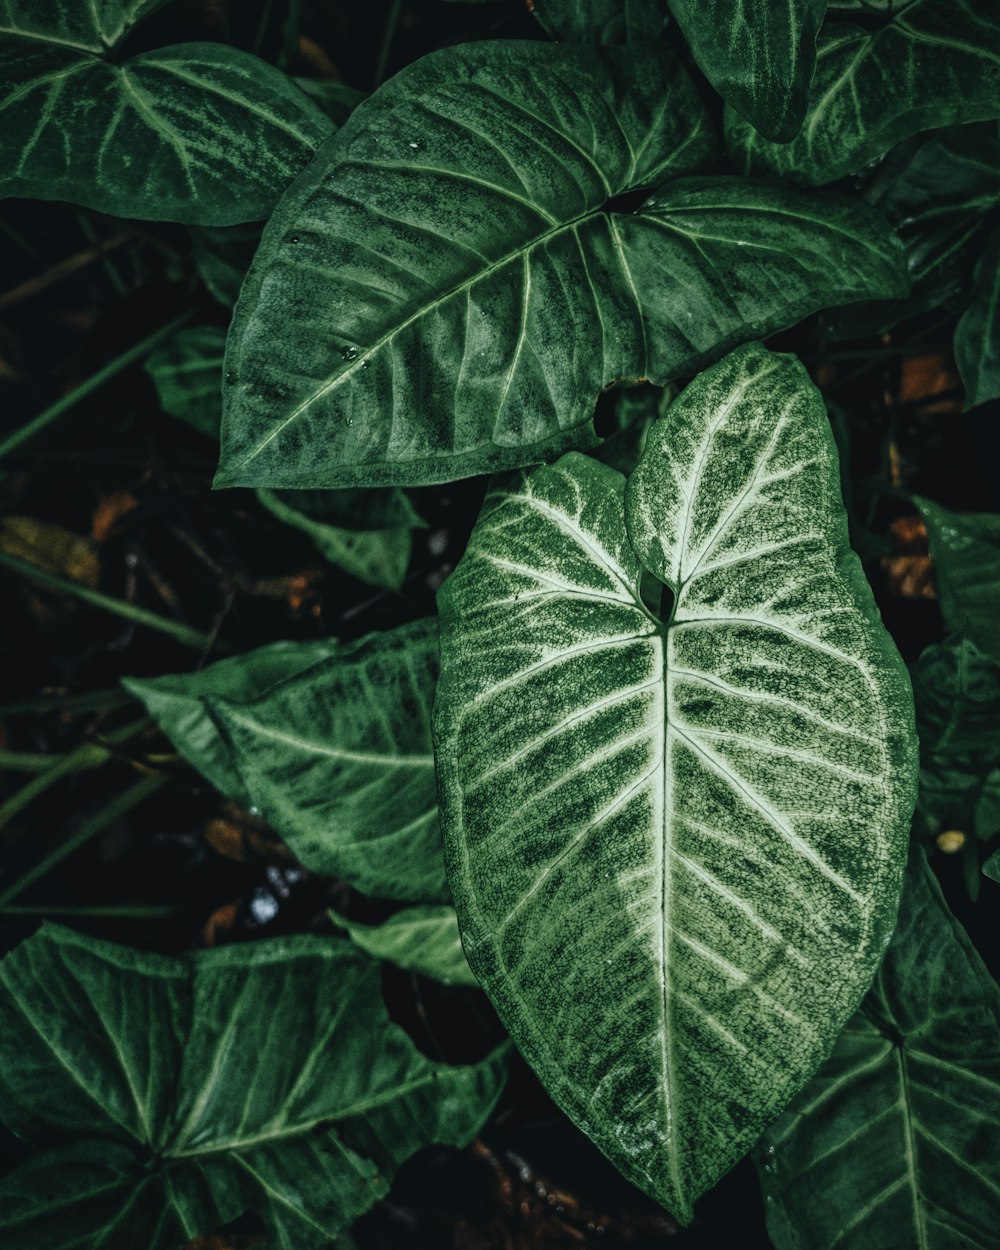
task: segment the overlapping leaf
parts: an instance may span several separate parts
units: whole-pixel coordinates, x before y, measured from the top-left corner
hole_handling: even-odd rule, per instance
[[[250,700],[278,682],[334,654],[340,645],[336,640],[324,639],[311,642],[271,644],[241,656],[220,661],[196,673],[148,678],[125,678],[122,685],[140,700],[183,757],[223,794],[245,803],[250,802],[247,793],[231,760],[229,751],[201,701],[207,695],[220,695],[237,702]]]
[[[989,513],[955,513],[927,499],[915,497],[915,501],[925,521],[941,611],[949,630],[963,633],[994,661],[1000,663],[1000,640],[996,627],[997,611],[1000,604],[1000,515]]]
[[[815,63],[817,36],[828,0],[677,0],[669,0],[670,7],[688,42],[697,63],[719,94],[765,138],[783,143],[793,139],[801,127]]]
[[[544,29],[553,39],[577,43],[607,45],[626,43],[641,43],[658,38],[662,34],[666,19],[665,0],[533,0],[531,11]]]
[[[603,49],[510,42],[449,48],[412,65],[363,104],[296,183],[269,224],[243,291],[229,338],[220,484],[304,487],[435,482],[530,463],[595,441],[590,422],[598,392],[613,381],[648,377],[657,382],[688,373],[742,339],[772,332],[822,305],[904,293],[899,250],[881,220],[862,207],[726,177],[668,183],[637,213],[615,212],[614,197],[699,167],[711,153],[707,118],[688,78],[662,47],[652,44]]]
[[[330,915],[335,924],[347,931],[353,941],[370,955],[447,984],[478,985],[463,952],[456,913],[453,907],[444,904],[406,908],[378,925],[359,924],[331,911]]]
[[[816,64],[805,121],[800,132],[789,144],[771,143],[733,111],[727,117],[727,144],[748,172],[768,170],[809,185],[826,183],[857,171],[907,136],[935,127],[993,119],[1000,116],[1000,27],[989,9],[970,0],[909,0],[894,6],[874,29],[850,21],[826,23],[819,35]]]
[[[757,1154],[766,1201],[768,1230],[777,1250],[872,1250],[876,1247],[934,1250],[993,1250],[1000,1214],[1000,994],[960,925],[950,915],[921,852],[913,851],[897,929],[873,987],[839,1039],[830,1058],[761,1141]]]
[[[975,269],[972,301],[956,328],[954,349],[956,361],[965,391],[966,408],[1000,398],[1000,229],[993,232]]]
[[[179,959],[143,954],[47,925],[0,963],[0,1118],[43,1152],[0,1181],[0,1240],[20,1250],[170,1250],[253,1209],[267,1222],[269,1250],[325,1250],[332,1238],[383,1195],[398,1164],[428,1142],[465,1145],[489,1113],[504,1079],[500,1053],[473,1067],[449,1067],[426,1060],[387,1014],[380,996],[378,965],[344,941],[303,936],[204,951]]]
[[[333,129],[333,123],[286,75],[249,54],[222,44],[190,43],[142,53],[118,63],[103,58],[128,25],[152,5],[81,4],[30,5],[24,0],[7,0],[0,21],[0,196],[63,199],[122,216],[214,225],[251,221],[267,216],[290,181]]]
[[[469,963],[550,1094],[630,1178],[686,1220],[693,1200],[731,1166],[819,1063],[870,981],[894,920],[916,779],[912,702],[905,671],[880,621],[858,561],[848,548],[835,453],[821,399],[799,363],[750,344],[698,378],[653,426],[630,479],[576,454],[495,489],[458,568],[441,590],[442,673],[435,705],[435,740],[448,868]],[[670,586],[675,600],[666,622],[649,612],[641,592],[644,567]]]
[[[216,326],[183,327],[174,337],[150,354],[145,366],[156,388],[161,407],[170,415],[183,420],[208,437],[218,439],[221,419],[221,393],[226,331]]]
[[[211,696],[203,701],[224,734],[232,762],[253,804],[283,837],[300,861],[315,872],[342,878],[366,893],[386,898],[434,902],[448,899],[441,848],[431,742],[430,709],[438,668],[436,621],[424,620],[371,636],[250,700]]]

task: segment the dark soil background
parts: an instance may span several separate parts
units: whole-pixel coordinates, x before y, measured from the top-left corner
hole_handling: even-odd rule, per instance
[[[2,569],[0,751],[61,756],[85,744],[119,738],[103,766],[66,775],[6,821],[0,833],[0,892],[86,826],[93,836],[0,910],[0,953],[23,939],[45,915],[116,941],[167,952],[288,932],[330,930],[325,907],[373,920],[391,910],[302,870],[256,817],[225,802],[180,760],[118,685],[121,676],[185,672],[277,639],[358,636],[434,612],[436,589],[462,554],[486,484],[482,478],[410,493],[429,529],[416,532],[413,561],[401,593],[377,592],[323,562],[308,539],[273,519],[247,490],[210,491],[217,451],[211,441],[163,413],[141,361],[124,370],[0,464],[0,549],[204,632],[206,646],[196,649]],[[467,1151],[428,1149],[401,1169],[391,1195],[353,1233],[360,1250],[508,1250],[628,1245],[636,1250],[769,1247],[753,1168],[743,1161],[699,1205],[695,1223],[685,1231],[627,1183],[551,1104],[526,1066],[518,1060],[495,1119]],[[846,461],[852,527],[887,625],[909,663],[943,634],[925,542],[907,494],[913,490],[959,510],[999,511],[997,413],[987,406],[965,416],[949,350],[955,316],[941,309],[905,322],[889,335],[829,342],[814,318],[771,344],[800,354],[831,400]],[[177,315],[190,312],[192,324],[226,324],[227,313],[197,281],[190,234],[184,228],[121,221],[62,204],[0,203],[0,439]],[[389,74],[434,48],[473,38],[543,38],[530,14],[505,0],[489,4],[306,0],[295,71],[370,91],[380,62]],[[485,997],[386,969],[389,1008],[429,1055],[464,1061],[482,1055],[501,1033]],[[285,4],[269,0],[179,0],[138,32],[143,45],[223,37],[273,60],[281,46]],[[967,856],[932,857],[953,907],[989,959],[992,936],[966,894]],[[250,1217],[203,1248],[254,1245],[259,1233]],[[0,779],[1,806],[35,775],[10,769]],[[127,811],[120,798],[150,776],[164,784]],[[0,1129],[0,1171],[18,1162],[22,1148]],[[599,404],[599,422],[614,408],[612,394]]]

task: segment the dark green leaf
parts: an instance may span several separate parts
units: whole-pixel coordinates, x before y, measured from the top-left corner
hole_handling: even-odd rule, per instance
[[[355,108],[366,98],[367,93],[347,86],[342,83],[297,77],[294,81],[322,110],[338,127],[342,126]]]
[[[194,259],[203,282],[216,300],[224,306],[232,309],[235,304],[246,273],[260,240],[262,226],[254,223],[231,227],[198,227],[191,230]]]
[[[411,554],[412,542],[410,529],[406,527],[359,529],[338,526],[323,518],[325,496],[337,496],[342,492],[275,492],[262,489],[257,492],[259,500],[276,518],[308,535],[324,558],[365,583],[397,591],[403,583]]]
[[[663,0],[533,0],[532,13],[547,33],[554,39],[570,43],[608,45],[627,43],[639,44],[660,38],[665,24],[666,12]]]
[[[29,37],[5,32],[0,14],[0,195],[67,200],[120,216],[213,225],[251,221],[268,216],[283,191],[334,127],[319,108],[281,72],[249,54],[222,44],[190,43],[144,53],[115,63],[41,33]]]
[[[577,454],[495,488],[463,558],[440,592],[442,673],[435,702],[435,741],[447,865],[469,963],[522,1051],[556,1101],[631,1180],[687,1221],[693,1200],[737,1160],[821,1061],[873,976],[895,916],[918,770],[910,685],[847,540],[835,452],[823,401],[799,363],[751,343],[692,382],[649,432],[641,462],[629,478]],[[642,601],[643,565],[675,592],[670,620],[657,620]]]
[[[669,0],[669,5],[688,42],[697,63],[717,92],[765,138],[783,143],[793,139],[801,127],[815,63],[817,36],[826,7],[826,0]]]
[[[464,956],[455,909],[447,905],[406,908],[379,925],[364,925],[347,919],[331,910],[329,914],[334,923],[348,932],[352,940],[370,955],[447,984],[479,986]]]
[[[503,1056],[498,1052],[476,1067],[448,1067],[427,1061],[390,1019],[379,994],[379,966],[344,941],[303,936],[219,948],[180,958],[143,954],[47,925],[0,963],[0,1117],[34,1146],[51,1148],[0,1181],[0,1239],[15,1250],[170,1250],[253,1209],[267,1222],[273,1250],[325,1250],[332,1238],[384,1194],[398,1165],[431,1141],[464,1146],[488,1116],[503,1082]]]
[[[181,329],[171,340],[154,350],[147,359],[145,367],[156,388],[161,407],[168,414],[183,420],[208,437],[218,440],[221,417],[222,395],[222,369],[225,347],[225,330],[214,326],[200,326]]]
[[[148,678],[125,678],[121,684],[140,700],[183,757],[223,794],[245,803],[249,800],[238,773],[233,767],[228,749],[202,704],[203,695],[220,695],[237,702],[250,700],[278,682],[336,653],[341,645],[335,640],[325,639],[307,643],[274,643],[241,656],[220,661],[196,673]]]
[[[447,900],[430,735],[430,709],[438,668],[437,622],[422,620],[365,639],[251,700],[212,697],[204,700],[231,747],[232,762],[255,805],[306,867],[320,874],[340,877],[367,894],[387,898],[431,902]]]
[[[1000,765],[1000,667],[968,640],[958,635],[924,650],[914,670],[913,679],[921,762],[920,785],[920,808],[943,827],[988,837],[1000,831],[1000,823],[990,824],[990,801],[976,819],[988,779]]]
[[[848,22],[828,22],[820,32],[815,69],[804,126],[790,144],[770,143],[732,111],[727,115],[727,142],[747,171],[773,171],[808,185],[823,184],[853,173],[903,139],[929,128],[994,119],[1000,114],[1000,26],[990,8],[969,0],[912,0],[898,4],[892,14],[873,28]]]
[[[167,0],[0,0],[0,35],[39,39],[63,47],[101,53],[114,48],[138,21],[164,4]]]
[[[1000,662],[1000,639],[996,627],[997,612],[1000,605],[1000,514],[956,514],[924,498],[913,497],[926,523],[941,612],[949,631],[963,633],[994,661]]]
[[[972,303],[959,322],[955,335],[955,357],[965,390],[965,407],[970,408],[1000,397],[1000,228],[993,232],[975,269]]]
[[[960,925],[952,918],[921,852],[914,848],[897,929],[871,992],[842,1034],[827,1062],[763,1139],[756,1153],[765,1194],[769,1234],[779,1250],[994,1250],[1000,1216],[1000,994]]]
[[[996,851],[987,859],[983,866],[983,871],[985,875],[996,882],[1000,883],[1000,851]]]
[[[636,214],[604,210],[609,198],[703,163],[710,151],[707,120],[690,83],[665,50],[654,45],[603,49],[510,42],[449,48],[410,67],[363,104],[287,196],[265,233],[230,334],[219,485],[316,486],[435,482],[532,462],[596,442],[590,422],[600,389],[621,379],[662,381],[691,372],[736,342],[792,323],[818,306],[905,291],[898,248],[880,219],[861,206],[728,178],[669,182]]]

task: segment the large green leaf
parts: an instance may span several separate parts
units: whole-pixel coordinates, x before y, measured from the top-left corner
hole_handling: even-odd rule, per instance
[[[232,761],[253,803],[308,869],[344,879],[364,892],[386,898],[434,902],[448,899],[441,848],[431,741],[430,710],[438,668],[437,622],[430,618],[372,636],[277,685],[256,699],[205,698],[204,702],[226,738]]]
[[[448,870],[470,966],[552,1096],[629,1178],[687,1221],[693,1200],[739,1158],[824,1057],[873,976],[893,924],[915,791],[916,753],[910,685],[847,540],[834,447],[822,400],[799,363],[752,343],[698,377],[651,428],[640,463],[628,480],[592,459],[572,455],[494,490],[461,562],[440,591],[442,670],[435,706],[435,742]],[[644,567],[666,582],[675,595],[668,621],[648,611],[641,593]]]
[[[1000,227],[993,232],[975,269],[972,302],[956,328],[954,348],[956,361],[965,391],[965,406],[970,408],[1000,397]]]
[[[131,28],[146,15],[164,4],[167,0],[41,0],[0,0],[0,36],[14,36],[39,39],[64,47],[100,53],[111,49],[121,41]]]
[[[801,127],[816,59],[816,40],[828,0],[669,0],[670,7],[688,42],[698,64],[717,92],[765,138],[783,143],[793,139]]]
[[[641,43],[659,38],[663,31],[666,19],[665,0],[533,0],[531,12],[552,39],[573,43],[608,45],[627,43]]]
[[[951,917],[921,852],[914,849],[896,931],[872,989],[840,1037],[829,1060],[765,1136],[756,1152],[766,1199],[768,1230],[777,1250],[994,1250],[1000,1217],[1000,993],[960,925]]]
[[[904,0],[873,29],[847,22],[828,22],[820,32],[816,64],[804,126],[791,143],[770,143],[732,110],[727,114],[727,143],[747,171],[772,171],[809,185],[825,183],[853,173],[903,139],[923,129],[1000,118],[1000,25],[989,8],[969,0]]]
[[[346,930],[354,942],[371,955],[444,983],[477,986],[478,982],[469,967],[463,951],[456,913],[451,905],[442,904],[407,908],[395,914],[379,925],[360,924],[345,918],[331,910],[329,914],[336,925]]]
[[[957,514],[925,498],[913,497],[926,523],[936,586],[942,614],[950,631],[963,633],[994,661],[1000,663],[1000,640],[996,627],[997,612],[1000,607],[1000,514]]]
[[[140,700],[183,757],[222,793],[247,804],[248,795],[231,761],[228,749],[202,703],[204,695],[221,695],[237,702],[250,700],[274,684],[336,653],[340,645],[335,639],[325,639],[303,643],[274,643],[241,656],[220,661],[196,673],[148,678],[125,678],[121,684]]]
[[[411,530],[406,526],[381,527],[372,529],[346,527],[331,520],[341,512],[338,496],[355,492],[325,491],[296,491],[276,492],[260,489],[257,498],[276,518],[306,534],[326,559],[365,583],[398,591],[404,580],[412,549]],[[397,491],[383,491],[376,494],[402,494]]]
[[[824,305],[905,292],[900,256],[883,222],[863,206],[724,177],[666,183],[639,213],[614,212],[614,197],[697,167],[710,155],[709,123],[690,82],[663,47],[654,43],[602,49],[512,42],[470,44],[431,55],[404,71],[363,104],[290,190],[269,224],[241,295],[229,340],[219,484],[305,487],[434,482],[529,463],[596,442],[590,422],[599,390],[621,379],[662,381],[689,373],[739,341],[771,332]]]
[[[225,226],[267,217],[285,188],[333,129],[333,123],[285,74],[245,52],[221,44],[190,43],[139,54],[124,61],[105,60],[94,51],[66,44],[70,22],[33,21],[27,33],[0,11],[0,195],[67,200],[121,216]],[[71,14],[70,0],[37,8],[46,13]],[[79,3],[79,35],[85,37],[82,14],[96,6]],[[103,19],[95,16],[90,30],[104,29]]]
[[[995,822],[993,792],[1000,782],[1000,667],[967,639],[956,634],[944,642],[926,648],[913,672],[917,730],[920,742],[920,808],[942,826],[989,837],[1000,832],[1000,823]]]
[[[503,1083],[503,1058],[499,1051],[478,1066],[449,1067],[426,1060],[387,1014],[379,992],[379,966],[344,941],[303,936],[221,948],[178,958],[143,954],[47,925],[0,963],[0,1118],[42,1153],[0,1181],[0,1240],[14,1250],[170,1250],[253,1209],[269,1226],[269,1250],[325,1250],[332,1238],[383,1195],[398,1164],[427,1143],[466,1144],[488,1116]]]

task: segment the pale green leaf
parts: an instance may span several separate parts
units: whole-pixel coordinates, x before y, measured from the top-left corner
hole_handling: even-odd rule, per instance
[[[98,53],[109,50],[119,43],[133,26],[146,15],[164,4],[167,0],[0,0],[0,36],[34,37],[61,46]]]
[[[452,984],[478,986],[478,982],[469,967],[463,952],[456,913],[453,907],[443,904],[407,908],[378,925],[359,924],[330,910],[330,917],[337,926],[346,930],[353,941],[369,954],[448,985]]]
[[[727,112],[727,144],[747,172],[771,171],[809,185],[826,183],[858,171],[898,142],[924,129],[1000,118],[1000,25],[989,7],[967,0],[904,0],[871,28],[850,21],[825,23],[819,35],[816,64],[805,121],[799,134],[789,143],[771,143],[731,110]]]
[[[1000,514],[955,513],[927,499],[915,496],[914,500],[925,521],[941,612],[950,631],[965,634],[982,651],[1000,664],[1000,640],[996,627],[997,612],[1000,605]]]
[[[284,190],[334,127],[321,111],[285,74],[247,53],[222,44],[190,43],[139,54],[122,62],[107,61],[87,51],[76,51],[42,37],[28,38],[0,35],[0,195],[67,200],[119,216],[220,226],[266,218]]]
[[[897,929],[870,993],[842,1033],[829,1059],[763,1139],[756,1153],[766,1200],[768,1230],[777,1250],[994,1250],[1000,1215],[1000,993],[962,928],[950,914],[921,851],[913,851]]]
[[[920,809],[944,828],[989,837],[1000,831],[1000,822],[991,824],[988,790],[995,770],[1000,766],[1000,666],[962,635],[957,635],[925,649],[913,671],[917,729],[920,742]]]
[[[0,1181],[0,1240],[15,1250],[171,1250],[253,1209],[269,1227],[268,1250],[325,1250],[332,1238],[383,1195],[398,1164],[431,1141],[464,1146],[488,1116],[502,1086],[504,1061],[500,1051],[474,1067],[449,1067],[426,1060],[389,1016],[380,997],[378,965],[344,941],[303,936],[224,947],[176,958],[139,953],[47,925],[0,963],[0,1117],[35,1147],[52,1147]]]
[[[226,331],[214,325],[182,328],[174,337],[154,350],[147,359],[145,367],[155,386],[161,407],[167,414],[183,420],[204,435],[218,440],[221,417],[221,390]]]
[[[334,638],[302,643],[274,643],[241,656],[220,661],[196,673],[148,678],[124,678],[121,684],[141,702],[183,757],[223,794],[245,803],[249,800],[226,746],[202,703],[203,695],[221,695],[237,702],[250,700],[274,684],[337,652],[341,646]]]
[[[449,899],[442,858],[430,730],[430,710],[438,668],[437,622],[430,618],[371,636],[250,700],[210,697],[205,702],[231,749],[231,760],[252,802],[308,869],[343,879],[367,894],[392,899],[435,902]]]
[[[661,37],[666,19],[665,0],[533,0],[531,11],[543,28],[553,39],[571,43],[610,45],[625,43],[640,44]]]
[[[693,1200],[739,1158],[821,1061],[870,981],[894,922],[918,768],[909,682],[848,543],[834,447],[823,403],[801,365],[753,344],[735,352],[694,381],[653,426],[630,479],[577,454],[495,488],[460,563],[440,592],[442,672],[435,704],[435,743],[448,871],[470,964],[523,1053],[557,1102],[631,1180],[687,1221]],[[639,591],[644,565],[667,579],[676,597],[666,622],[649,612]]]
[[[324,518],[326,496],[337,496],[343,492],[275,492],[262,489],[257,492],[258,499],[276,518],[306,534],[326,559],[366,583],[391,590],[399,590],[403,582],[411,554],[412,542],[410,529],[404,526],[357,529],[336,525]]]
[[[433,54],[404,71],[358,108],[291,190],[266,230],[230,331],[219,484],[296,487],[435,482],[521,465],[595,443],[591,419],[601,389],[620,380],[661,382],[693,371],[738,341],[775,331],[820,306],[906,290],[897,245],[880,219],[863,206],[724,177],[666,183],[639,213],[614,212],[614,197],[702,165],[710,153],[709,122],[690,82],[663,47],[654,43],[605,49],[510,42],[472,44]]]
[[[1000,397],[1000,228],[991,235],[975,269],[972,302],[956,327],[954,348],[956,361],[965,391],[965,407],[970,408]]]
[[[801,127],[815,63],[817,35],[826,9],[825,0],[668,0],[670,8],[691,48],[694,58],[712,85],[735,110],[766,138],[783,143],[793,139]]]

